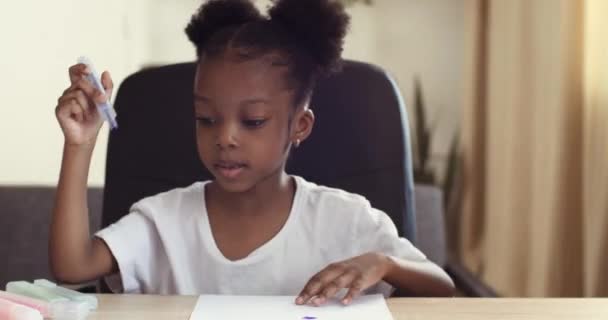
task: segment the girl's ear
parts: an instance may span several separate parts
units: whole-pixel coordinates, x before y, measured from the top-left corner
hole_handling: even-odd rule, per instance
[[[313,111],[306,106],[296,113],[294,120],[294,124],[292,128],[291,141],[294,146],[297,147],[305,140],[307,139],[312,131],[315,121],[315,117]]]

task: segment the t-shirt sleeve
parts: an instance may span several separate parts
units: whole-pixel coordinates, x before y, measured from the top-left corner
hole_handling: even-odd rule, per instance
[[[353,230],[353,242],[354,256],[363,254],[369,252],[379,252],[406,260],[415,261],[426,261],[427,257],[408,240],[399,236],[395,225],[388,215],[382,211],[373,208],[369,205],[362,207],[362,212],[354,219],[355,223]],[[373,293],[381,293],[387,298],[394,292],[394,288],[389,284],[381,280],[379,283],[366,290],[366,294]]]
[[[104,279],[113,292],[136,293],[141,293],[146,283],[150,283],[152,275],[155,257],[159,241],[158,236],[152,221],[134,206],[129,214],[113,224],[96,233],[96,237],[101,238],[108,246],[118,264],[119,270],[119,274],[110,275]]]
[[[408,240],[402,237],[399,237],[396,226],[387,214],[377,209],[373,208],[368,204],[362,210],[355,219],[355,223],[353,237],[354,248],[358,254],[374,251],[401,258],[406,260],[419,261],[425,261],[427,257]]]

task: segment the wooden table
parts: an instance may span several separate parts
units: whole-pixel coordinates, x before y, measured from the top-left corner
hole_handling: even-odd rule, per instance
[[[608,319],[608,299],[519,299],[497,298],[493,299],[469,298],[449,298],[441,299],[419,298],[399,298],[388,300],[388,305],[393,315],[395,320],[428,320],[443,319],[447,320],[506,319],[550,319],[554,320],[603,319]],[[187,320],[196,302],[197,297],[191,296],[116,295],[97,295],[99,299],[99,309],[89,316],[89,320],[113,319],[118,320],[171,320],[176,319]]]

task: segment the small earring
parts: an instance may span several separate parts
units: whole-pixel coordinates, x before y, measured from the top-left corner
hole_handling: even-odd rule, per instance
[[[294,143],[295,148],[298,148],[300,144],[300,139],[296,139]]]

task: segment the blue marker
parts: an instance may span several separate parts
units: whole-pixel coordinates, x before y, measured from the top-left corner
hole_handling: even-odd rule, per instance
[[[93,66],[91,61],[86,57],[82,57],[78,58],[78,63],[85,64],[88,68],[90,72],[86,78],[94,87],[100,91],[105,95],[106,93],[101,82],[100,75],[96,71]],[[109,124],[112,129],[116,129],[118,126],[116,119],[116,113],[109,100],[105,102],[100,104],[96,103],[97,109],[99,113]]]
[[[313,320],[317,319],[316,317],[312,316],[305,316],[301,319],[304,320]]]

